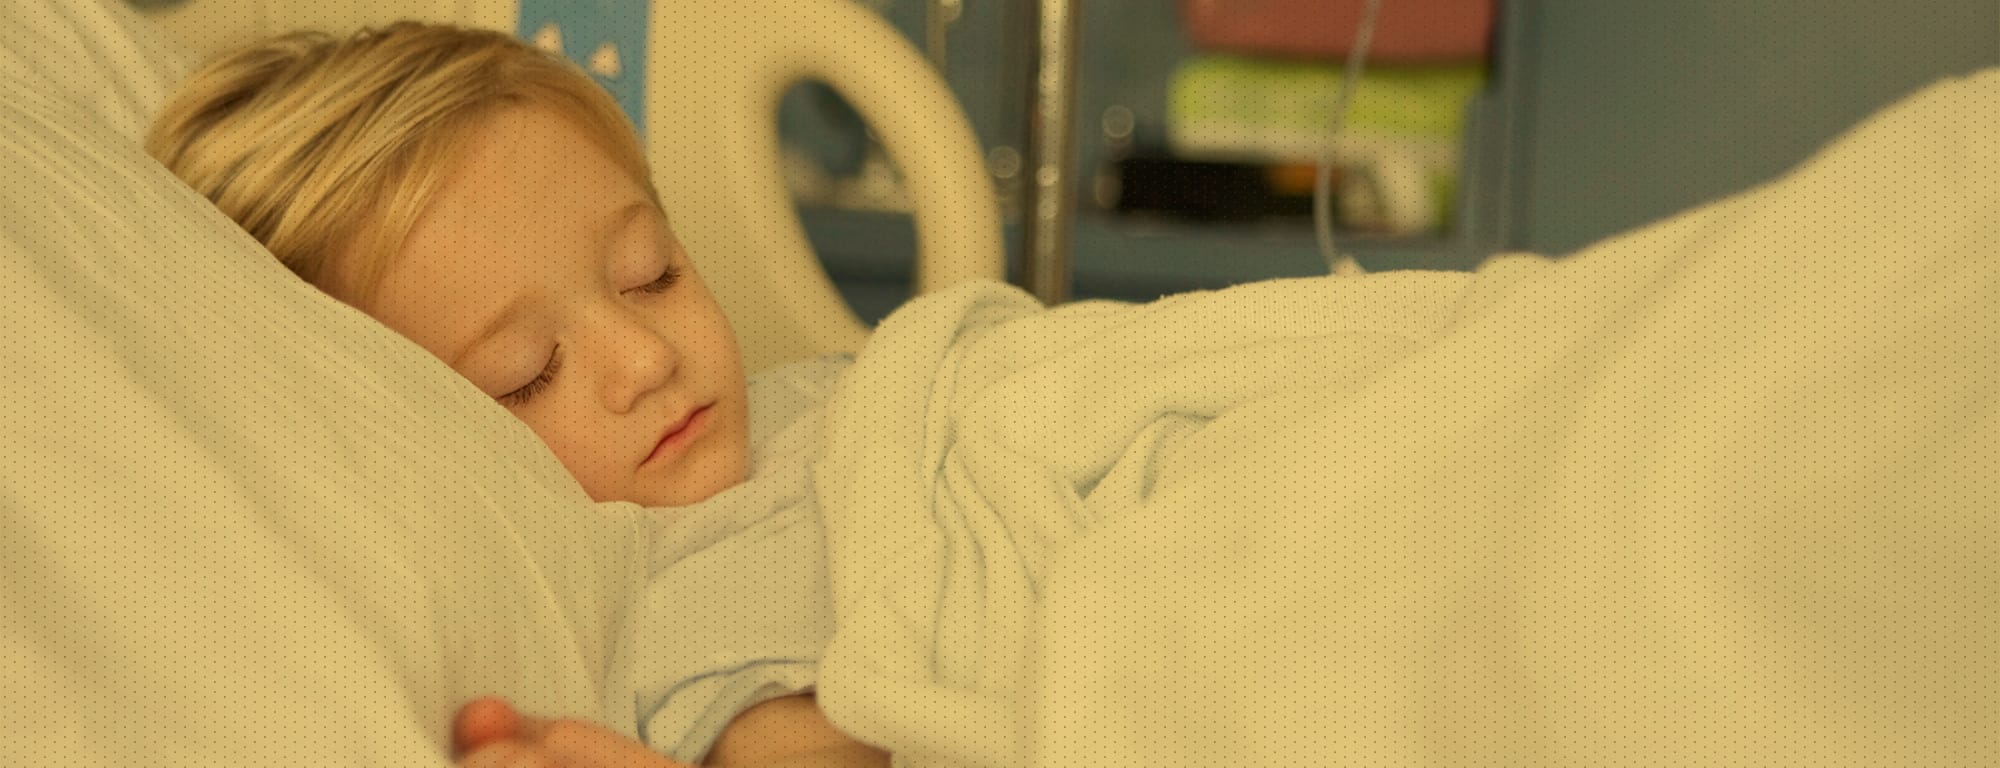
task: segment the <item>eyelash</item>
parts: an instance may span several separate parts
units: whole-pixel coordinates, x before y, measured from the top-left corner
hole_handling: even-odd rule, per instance
[[[679,266],[668,265],[660,276],[651,282],[634,289],[646,293],[657,294],[666,292],[677,282],[681,274]]]
[[[500,400],[504,404],[517,407],[525,404],[550,385],[562,366],[561,346],[557,346],[552,352],[549,360],[542,372],[533,380],[519,389],[501,396]]]

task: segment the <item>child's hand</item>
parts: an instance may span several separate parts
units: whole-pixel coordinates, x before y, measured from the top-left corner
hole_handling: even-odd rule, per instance
[[[647,749],[644,745],[597,725],[577,720],[548,720],[524,716],[514,711],[503,698],[489,697],[473,701],[461,708],[452,725],[454,752],[463,768],[687,768]]]

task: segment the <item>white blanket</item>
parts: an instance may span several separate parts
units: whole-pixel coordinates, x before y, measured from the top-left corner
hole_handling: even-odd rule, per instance
[[[821,701],[838,725],[916,765],[1742,764],[1993,764],[2000,750],[2000,264],[2000,72],[1936,86],[1863,125],[1783,180],[1557,260],[1499,258],[1474,276],[1414,273],[1269,283],[1138,306],[1086,304],[1043,313],[1012,288],[970,286],[912,303],[879,330],[836,394],[816,483],[826,522],[837,630],[821,668]]]

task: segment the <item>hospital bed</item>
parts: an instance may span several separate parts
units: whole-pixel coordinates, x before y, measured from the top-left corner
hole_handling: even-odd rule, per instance
[[[1479,272],[1279,281],[1147,305],[1072,304],[1043,313],[1024,293],[979,280],[937,287],[875,330],[830,411],[814,492],[824,508],[838,627],[820,694],[835,722],[914,765],[1992,764],[2000,756],[2000,72],[1940,83],[1869,119],[1784,178],[1553,260],[1497,257]],[[445,765],[444,728],[456,706],[502,693],[525,711],[610,721],[621,713],[604,699],[612,634],[646,573],[650,542],[674,533],[632,504],[592,504],[527,428],[445,366],[379,324],[300,283],[204,201],[140,153],[135,141],[183,49],[121,3],[13,1],[0,10],[0,762],[23,765]],[[814,283],[815,299],[764,286],[785,311],[738,327],[769,363],[861,342],[855,328],[802,336],[800,328],[840,314],[795,237],[754,241],[776,182],[768,173],[734,186],[649,132],[669,206],[717,205],[710,231],[675,209],[701,266],[734,282]],[[964,157],[926,161],[896,128],[880,128],[899,164],[962,179],[961,193],[919,216],[926,272],[934,283],[997,272],[997,233],[968,139],[947,137]],[[835,71],[864,111],[887,117],[906,91],[941,95],[904,67],[840,57],[783,67],[900,67],[892,96]],[[778,4],[685,4],[739,21],[745,44],[784,29]],[[430,16],[506,25],[482,2],[432,2]],[[266,31],[274,20],[231,0],[214,29]],[[888,40],[851,8],[834,40]],[[668,95],[648,102],[650,129],[674,124]],[[672,66],[745,68],[711,51]],[[757,287],[734,288],[732,312],[755,312]],[[375,13],[369,3],[331,3],[338,21]]]

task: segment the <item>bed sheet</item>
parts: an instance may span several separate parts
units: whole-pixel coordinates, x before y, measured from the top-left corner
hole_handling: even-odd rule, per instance
[[[1394,274],[1267,283],[1136,306],[1085,304],[1043,313],[1013,288],[974,285],[912,302],[882,325],[835,395],[816,487],[826,522],[837,630],[822,665],[821,702],[839,727],[893,750],[902,765],[1467,765],[1989,764],[2000,757],[2000,611],[2000,235],[2000,71],[1938,84],[1868,120],[1783,179],[1560,259],[1498,257],[1474,275]]]

